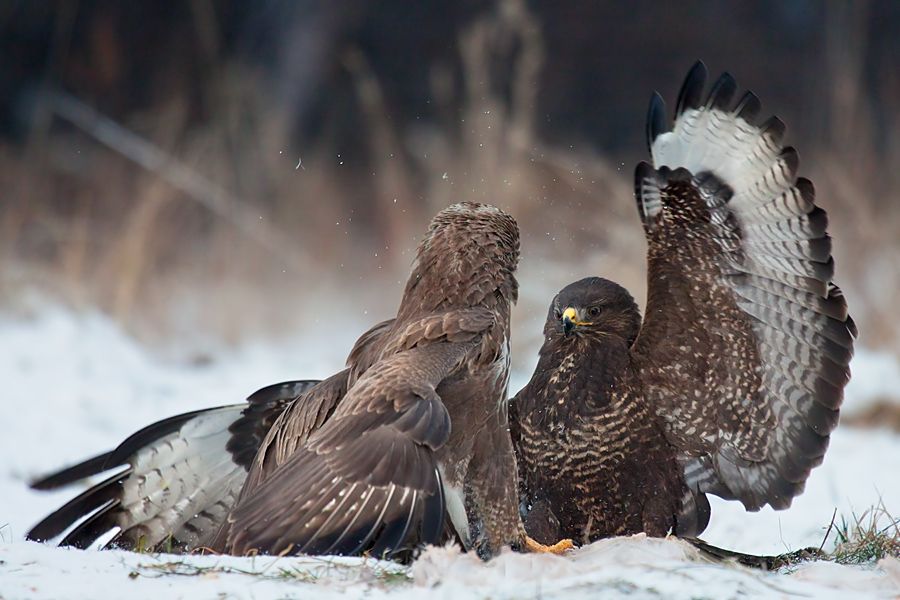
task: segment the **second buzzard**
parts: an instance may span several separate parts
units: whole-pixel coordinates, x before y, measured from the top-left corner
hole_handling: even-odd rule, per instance
[[[587,542],[603,537],[633,533],[695,535],[705,528],[711,515],[706,493],[741,501],[748,510],[786,508],[802,490],[811,469],[821,463],[838,416],[857,332],[840,289],[832,283],[834,268],[825,212],[814,204],[813,184],[797,175],[797,152],[781,143],[785,126],[776,117],[760,123],[755,119],[761,104],[750,91],[734,104],[735,80],[725,73],[704,98],[706,68],[698,62],[689,74],[678,97],[674,130],[667,130],[664,105],[658,94],[651,99],[647,131],[653,163],[637,166],[635,195],[648,243],[648,298],[644,322],[631,295],[621,286],[601,278],[587,278],[563,288],[549,308],[539,362],[531,380],[510,403],[510,423],[517,454],[525,528],[537,541],[553,541],[562,535]]]
[[[396,317],[375,326],[358,340],[343,370],[323,381],[288,382],[259,390],[248,403],[198,411],[166,419],[137,432],[115,449],[52,475],[34,484],[41,489],[60,487],[108,470],[124,467],[48,516],[28,533],[28,539],[46,540],[67,532],[61,543],[85,548],[95,542],[129,549],[190,550],[204,547],[231,554],[270,553],[395,555],[423,543],[439,543],[452,530],[467,547],[488,558],[506,545],[544,550],[526,539],[517,508],[515,460],[507,427],[506,398],[509,374],[509,307],[517,298],[518,228],[513,218],[488,204],[462,203],[443,209],[433,220],[421,244]]]

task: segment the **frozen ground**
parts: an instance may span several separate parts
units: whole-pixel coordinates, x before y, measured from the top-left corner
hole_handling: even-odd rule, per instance
[[[211,361],[194,365],[165,361],[146,352],[100,315],[79,315],[46,306],[29,319],[0,316],[0,379],[4,388],[0,410],[0,598],[229,598],[329,597],[347,594],[369,597],[562,597],[571,598],[606,596],[696,598],[724,598],[741,596],[890,597],[900,596],[900,561],[884,561],[877,567],[848,567],[825,563],[805,565],[790,572],[764,574],[702,560],[681,542],[638,537],[598,542],[565,558],[507,554],[487,564],[449,549],[432,548],[409,569],[385,563],[348,559],[292,559],[152,556],[120,552],[72,551],[21,541],[29,526],[73,495],[69,492],[41,494],[28,491],[26,483],[31,477],[111,447],[138,428],[160,418],[199,407],[236,402],[264,384],[292,378],[326,376],[341,364],[355,332],[336,339],[332,330],[312,331],[306,340],[218,353]],[[887,431],[846,429],[838,428],[823,466],[814,471],[805,492],[789,511],[748,514],[732,503],[715,502],[711,526],[703,536],[713,544],[749,552],[774,553],[820,543],[835,509],[844,516],[862,512],[881,499],[890,513],[900,516],[900,436]],[[847,392],[846,410],[857,410],[871,399],[900,397],[900,366],[896,358],[859,351],[854,364],[855,378]],[[525,369],[514,378],[513,386],[521,385],[528,373]]]

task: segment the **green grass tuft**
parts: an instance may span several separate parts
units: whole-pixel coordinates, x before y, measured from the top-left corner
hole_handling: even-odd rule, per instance
[[[859,515],[854,514],[848,519],[842,516],[840,525],[835,525],[834,530],[836,534],[835,547],[830,554],[830,559],[841,564],[864,564],[873,563],[886,557],[900,558],[900,520],[891,515],[882,502]]]

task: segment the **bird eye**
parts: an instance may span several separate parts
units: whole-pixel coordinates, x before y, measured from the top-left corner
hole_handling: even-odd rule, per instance
[[[589,308],[588,313],[589,317],[593,318],[598,317],[601,313],[601,308],[597,306],[596,306]]]

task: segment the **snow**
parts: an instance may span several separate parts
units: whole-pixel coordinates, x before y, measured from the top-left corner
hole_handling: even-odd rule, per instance
[[[852,378],[845,391],[845,403],[843,407],[843,414],[853,414],[875,401],[881,401],[900,406],[900,360],[892,354],[874,352],[864,348],[856,350],[852,368]]]
[[[200,365],[168,360],[143,348],[102,315],[44,306],[29,318],[0,316],[0,377],[4,391],[0,409],[4,430],[0,438],[0,598],[98,598],[98,593],[133,598],[245,598],[366,596],[370,598],[541,597],[667,597],[671,598],[805,595],[824,598],[866,593],[871,597],[896,597],[900,590],[900,562],[888,558],[877,566],[851,567],[825,563],[807,564],[787,572],[763,573],[707,561],[681,541],[634,537],[601,541],[562,557],[506,553],[486,564],[453,548],[431,548],[410,567],[364,559],[179,556],[137,554],[119,551],[77,551],[22,541],[29,526],[73,496],[72,491],[37,493],[26,488],[30,478],[113,447],[127,435],[154,420],[193,409],[238,402],[258,388],[280,380],[325,377],[337,369],[362,326],[336,336],[334,330],[310,330],[300,339],[220,351]],[[712,521],[703,538],[715,545],[753,553],[775,553],[820,544],[834,511],[848,518],[881,501],[892,515],[900,513],[900,435],[884,430],[859,430],[842,426],[835,432],[825,463],[813,472],[805,491],[788,511],[746,513],[739,504],[713,499]],[[847,390],[846,411],[856,411],[871,401],[897,398],[900,387],[900,362],[896,357],[862,350],[853,362],[854,378]],[[524,381],[529,373],[516,373],[513,381]]]

